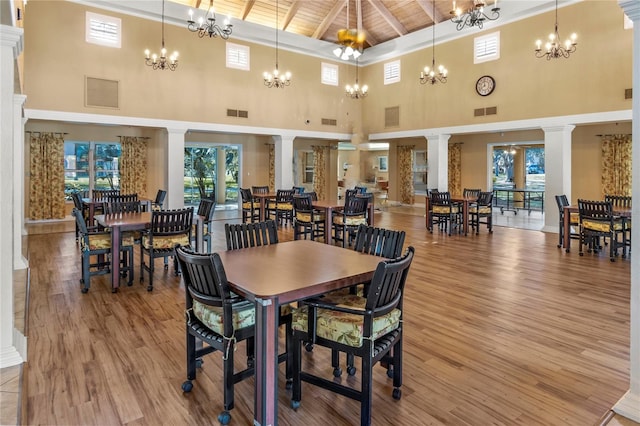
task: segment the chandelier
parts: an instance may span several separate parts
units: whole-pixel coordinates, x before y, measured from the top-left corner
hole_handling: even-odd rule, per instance
[[[291,84],[291,73],[287,71],[287,72],[281,75],[278,68],[278,0],[276,0],[276,21],[275,32],[276,36],[275,39],[276,42],[275,47],[275,54],[276,58],[275,63],[275,68],[273,73],[264,72],[263,76],[265,85],[270,88],[274,87],[277,88],[283,88]]]
[[[151,54],[149,49],[145,49],[145,61],[146,65],[151,66],[155,70],[164,70],[168,69],[173,71],[177,68],[178,64],[178,52],[174,51],[172,55],[167,59],[167,51],[165,47],[164,32],[164,17],[165,11],[164,4],[164,0],[163,0],[162,5],[162,46],[159,57],[156,53]]]
[[[354,86],[346,85],[345,90],[346,96],[354,99],[358,99],[366,97],[368,93],[368,85],[359,86],[358,75],[358,62],[356,57],[356,78]]]
[[[435,29],[436,25],[435,18],[435,1],[433,1],[433,11],[434,21],[432,27],[432,63],[431,68],[427,65],[422,72],[421,70],[419,82],[422,84],[430,83],[432,85],[436,84],[437,82],[446,83],[448,70],[442,65],[439,65],[436,69],[435,60]]]
[[[198,36],[201,38],[205,36],[212,38],[219,36],[223,39],[228,39],[232,32],[232,27],[229,17],[224,20],[224,27],[222,27],[216,23],[216,18],[215,11],[213,7],[213,0],[210,0],[210,5],[205,15],[198,18],[197,26],[193,18],[193,10],[189,10],[189,18],[187,21],[189,31],[193,32],[197,32]]]
[[[337,37],[339,46],[334,49],[333,52],[335,56],[343,60],[348,60],[352,58],[355,60],[363,53],[363,46],[365,39],[364,33],[355,29],[349,29],[349,1],[347,1],[347,17],[346,28],[338,30]]]
[[[459,32],[466,26],[472,27],[476,26],[480,29],[482,29],[483,25],[486,20],[493,21],[500,17],[500,9],[497,5],[497,0],[495,0],[491,9],[491,16],[487,15],[484,11],[486,4],[484,0],[473,0],[473,6],[463,13],[458,7],[457,9],[455,0],[453,3],[453,8],[450,13],[452,16],[451,21],[456,24],[456,28]]]
[[[539,58],[545,58],[548,60],[560,58],[569,58],[570,55],[576,51],[577,41],[577,37],[576,33],[571,34],[569,39],[565,40],[564,45],[560,43],[560,37],[558,31],[558,20],[557,16],[558,12],[558,1],[556,0],[555,5],[555,29],[554,33],[549,34],[548,40],[545,46],[545,51],[542,50],[542,41],[537,39],[536,44],[535,55]]]

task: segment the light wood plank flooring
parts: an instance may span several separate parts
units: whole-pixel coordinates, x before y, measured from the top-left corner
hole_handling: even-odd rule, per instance
[[[425,230],[423,216],[377,212],[375,225],[407,231],[406,243],[416,247],[416,255],[407,284],[405,302],[404,384],[401,401],[391,399],[392,383],[381,368],[375,369],[373,425],[595,425],[628,389],[630,261],[609,262],[608,256],[568,254],[556,247],[558,235],[496,226],[493,234],[450,236]],[[73,232],[28,236],[31,283],[29,322],[28,424],[140,424],[214,424],[222,408],[220,360],[216,354],[207,357],[190,394],[183,394],[179,385],[185,380],[184,289],[171,270],[164,272],[158,259],[154,291],[149,294],[136,278],[133,287],[122,287],[116,295],[110,292],[108,275],[92,278],[89,294],[80,293],[80,258]],[[296,412],[289,408],[290,393],[281,379],[279,390],[279,425],[359,425],[358,403],[304,383],[302,405]],[[232,425],[252,425],[253,378],[237,385]],[[304,355],[305,368],[332,377],[328,352],[318,348]],[[217,221],[213,249],[224,250],[224,219]],[[281,242],[293,238],[290,227],[280,232]],[[358,383],[358,374],[342,381]]]

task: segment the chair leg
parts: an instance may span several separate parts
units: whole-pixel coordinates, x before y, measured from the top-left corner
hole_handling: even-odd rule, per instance
[[[362,371],[361,398],[361,426],[366,426],[371,424],[372,404],[373,393],[372,390],[373,386],[372,374],[373,376],[372,367],[373,367],[372,358],[368,356],[365,356],[361,358],[362,360]],[[368,342],[367,345],[372,347],[372,342]],[[370,353],[368,350],[366,353]]]
[[[88,293],[90,286],[90,255],[86,252],[82,252],[82,277],[80,281],[83,284],[82,293]]]
[[[231,418],[229,411],[234,408],[234,345],[233,340],[227,340],[229,346],[225,351],[227,355],[226,359],[223,358],[223,385],[224,389],[223,393],[224,405],[224,411],[219,414],[218,419],[222,424],[227,424]]]
[[[302,341],[294,337],[292,342],[293,350],[292,354],[293,374],[292,392],[291,403],[292,408],[296,409],[299,407],[301,399],[301,377]]]

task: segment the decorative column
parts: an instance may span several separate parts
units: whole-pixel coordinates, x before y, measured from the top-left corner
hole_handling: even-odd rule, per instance
[[[14,217],[14,202],[15,183],[14,164],[16,160],[14,149],[16,136],[14,132],[15,125],[14,74],[15,61],[22,51],[23,43],[23,29],[14,27],[0,25],[0,130],[0,148],[3,152],[0,156],[0,199],[7,201],[0,204],[0,223],[4,224],[0,231],[0,368],[19,364],[24,361],[16,347],[16,341],[18,337],[14,332],[14,300],[13,287],[14,265],[14,247],[17,239],[22,239],[22,232],[15,235],[14,220],[20,220]],[[19,182],[23,179],[21,175]]]
[[[14,224],[13,232],[14,240],[14,269],[24,269],[28,267],[28,260],[23,256],[22,249],[22,236],[26,234],[24,226],[24,201],[25,153],[24,126],[26,122],[22,115],[23,106],[26,99],[26,95],[18,95],[14,95],[13,116],[13,131],[14,149],[13,147],[14,169],[13,214]]]
[[[448,191],[448,141],[451,136],[450,134],[440,134],[438,135],[427,135],[427,154],[428,168],[427,183],[428,189],[436,188],[440,191]]]
[[[630,387],[627,393],[614,406],[614,412],[640,423],[640,252],[637,248],[631,251],[631,280],[630,303]],[[633,60],[632,85],[634,95],[632,99],[632,164],[636,165],[632,170],[632,195],[636,200],[640,200],[640,167],[636,167],[640,164],[640,0],[619,0],[619,4],[627,15],[633,22]],[[632,222],[640,223],[640,203],[636,202],[632,208]],[[640,242],[640,229],[632,226],[632,240]]]
[[[289,189],[293,187],[293,165],[292,161],[293,157],[293,144],[294,136],[290,135],[281,135],[277,136],[272,136],[275,144],[275,189]]]
[[[542,128],[545,134],[544,148],[545,150],[545,185],[544,212],[545,224],[543,228],[543,232],[558,232],[559,214],[555,199],[555,195],[560,195],[565,194],[571,204],[571,134],[575,126],[573,125],[565,125]]]
[[[184,159],[185,137],[187,129],[173,129],[167,128],[168,133],[166,154],[167,156],[166,166],[167,174],[167,196],[165,208],[170,209],[178,209],[184,207]]]

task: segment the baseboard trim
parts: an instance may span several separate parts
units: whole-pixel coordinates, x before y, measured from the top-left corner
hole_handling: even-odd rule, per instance
[[[636,422],[640,423],[640,394],[632,393],[629,389],[625,394],[613,407],[613,411],[618,414]]]

